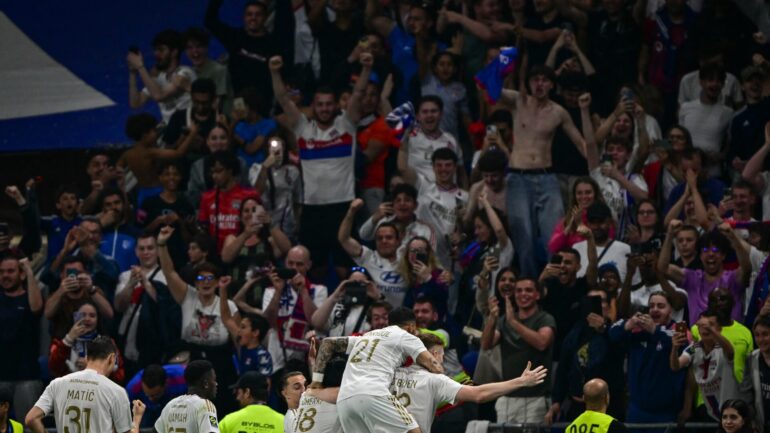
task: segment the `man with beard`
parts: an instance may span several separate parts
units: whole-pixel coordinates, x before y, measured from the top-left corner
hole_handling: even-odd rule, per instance
[[[605,264],[610,263],[614,264],[617,268],[622,282],[626,275],[626,260],[631,251],[630,246],[618,240],[610,238],[609,234],[613,223],[611,211],[606,204],[599,202],[595,202],[586,210],[587,226],[592,233],[597,259],[597,268]],[[579,253],[581,262],[577,276],[581,277],[586,274],[589,266],[588,257],[588,241],[584,240],[573,245],[573,248]]]
[[[297,138],[303,175],[303,208],[300,221],[300,242],[311,251],[312,261],[316,266],[313,271],[314,277],[322,277],[326,272],[330,256],[340,275],[344,273],[340,268],[349,263],[349,259],[339,244],[333,231],[328,228],[340,223],[348,209],[348,203],[354,199],[354,161],[356,141],[356,126],[361,116],[361,100],[369,80],[373,59],[371,54],[363,53],[360,58],[362,69],[344,114],[337,114],[338,104],[334,92],[328,88],[320,87],[315,93],[312,103],[313,119],[308,119],[290,98],[280,74],[284,59],[277,56],[271,58],[269,63],[275,95],[286,116],[286,122]]]
[[[717,288],[725,288],[731,293],[735,301],[731,313],[731,317],[736,320],[742,320],[745,289],[749,281],[752,268],[748,250],[736,233],[727,223],[723,223],[718,226],[718,231],[709,232],[701,236],[698,242],[698,247],[703,265],[703,270],[696,270],[684,269],[670,263],[671,255],[670,249],[662,249],[658,262],[658,270],[688,293],[689,323],[695,323],[700,316],[701,312],[707,309],[708,295]],[[736,270],[725,270],[724,261],[731,248],[735,250],[739,265]],[[674,220],[671,225],[674,231],[681,222]]]
[[[551,149],[555,132],[560,126],[583,155],[594,150],[593,130],[587,104],[581,104],[584,138],[575,126],[568,112],[550,99],[550,92],[555,83],[555,75],[552,69],[545,66],[536,65],[528,72],[527,79],[530,93],[504,89],[500,103],[515,112],[514,137],[515,142],[509,162],[512,172],[507,179],[507,211],[513,242],[518,252],[520,269],[524,275],[536,275],[538,269],[536,247],[538,238],[544,238],[542,245],[546,244],[558,220],[564,213],[559,183],[556,175],[551,172],[552,161]]]
[[[12,404],[17,414],[24,414],[31,408],[42,390],[42,383],[38,380],[39,376],[37,357],[38,353],[39,316],[43,306],[42,296],[33,272],[27,259],[19,259],[12,255],[6,254],[0,260],[0,325],[3,330],[0,340],[2,347],[8,349],[0,362],[0,385],[12,387],[14,396]]]
[[[190,91],[191,97],[191,104],[183,109],[176,110],[171,117],[165,130],[162,139],[166,145],[175,148],[181,147],[185,142],[184,138],[190,131],[192,126],[196,125],[197,136],[193,140],[192,146],[195,151],[200,152],[211,129],[216,125],[218,112],[217,108],[220,104],[217,94],[217,87],[213,80],[206,78],[199,78],[192,82]]]
[[[157,34],[152,41],[155,64],[151,72],[145,68],[142,55],[138,51],[131,51],[126,55],[130,73],[129,78],[129,102],[132,109],[140,108],[151,98],[159,104],[163,122],[168,123],[174,111],[188,108],[190,104],[190,86],[196,77],[195,73],[190,67],[180,65],[180,57],[183,46],[182,36],[175,30],[167,29]],[[136,79],[138,74],[145,87],[139,92]]]

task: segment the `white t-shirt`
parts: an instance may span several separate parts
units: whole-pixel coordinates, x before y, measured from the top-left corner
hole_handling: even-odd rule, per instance
[[[297,414],[297,409],[288,409],[284,417],[284,433],[293,433],[295,432],[294,428]]]
[[[632,310],[635,307],[646,307],[649,303],[649,298],[651,294],[662,290],[661,284],[656,284],[651,286],[643,286],[633,291],[632,289],[630,299]],[[678,321],[684,320],[684,308],[674,311],[672,315],[673,320]],[[682,294],[687,298],[687,292],[679,287],[674,283],[669,280],[670,286],[674,288],[677,292]]]
[[[312,433],[338,433],[342,431],[340,422],[335,404],[331,404],[312,396],[307,395],[303,393],[296,414],[296,418],[293,425],[293,432]]]
[[[401,275],[398,269],[400,258],[399,254],[394,262],[380,256],[376,251],[372,250],[362,245],[361,256],[352,258],[358,266],[364,267],[370,274],[375,284],[388,302],[395,307],[403,305],[403,301],[408,289],[406,281]]]
[[[222,321],[220,313],[220,298],[216,295],[214,301],[211,305],[204,307],[200,302],[196,288],[192,286],[188,286],[187,293],[181,305],[182,315],[182,329],[181,336],[184,341],[191,343],[207,346],[215,346],[224,344],[228,341],[229,333]],[[239,310],[233,301],[227,300],[231,314],[236,314]]]
[[[432,226],[436,234],[436,250],[437,256],[443,267],[447,269],[451,268],[450,245],[446,236],[454,232],[457,218],[457,206],[466,206],[468,201],[468,193],[456,186],[450,189],[442,189],[434,182],[428,180],[419,174],[415,186],[418,191],[418,207],[416,213],[419,218]]]
[[[625,278],[627,267],[627,260],[631,250],[629,245],[620,241],[615,240],[610,246],[608,250],[599,261],[597,268],[609,263],[614,264],[617,268],[620,275],[620,281],[623,282]],[[576,274],[578,278],[585,276],[586,270],[588,266],[587,249],[587,241],[583,240],[573,245],[573,248],[579,252],[581,260],[581,267]],[[597,257],[601,256],[606,247],[597,247]]]
[[[160,432],[212,433],[219,433],[219,428],[216,409],[215,405],[211,401],[192,394],[187,394],[176,397],[172,400],[164,407],[160,416],[154,425],[155,431]]]
[[[191,97],[189,92],[182,91],[173,96],[170,96],[158,102],[163,122],[168,123],[173,113],[178,110],[185,110],[191,106]],[[171,84],[173,77],[177,75],[184,77],[190,83],[196,80],[197,76],[194,70],[188,66],[180,66],[170,74],[164,71],[159,73],[154,79],[160,88],[164,89]],[[150,95],[149,89],[145,86],[141,91],[146,95]]]
[[[296,357],[301,357],[304,359],[305,353],[289,348],[285,349],[285,355],[278,334],[275,329],[271,328],[267,335],[267,349],[271,356],[273,361],[273,371],[277,371],[285,366],[286,358],[292,359]],[[283,292],[284,299],[279,303],[278,317],[283,319],[291,316],[299,298],[296,289],[290,287]],[[316,307],[320,307],[328,295],[328,291],[326,287],[322,285],[311,285],[311,296]],[[271,287],[264,290],[262,308],[264,312],[275,294],[275,289]],[[288,319],[284,324],[284,329],[289,326]],[[286,329],[282,332],[287,336]],[[308,322],[311,318],[306,318]]]
[[[432,373],[417,365],[412,365],[405,368],[401,367],[396,370],[390,389],[399,401],[414,418],[423,433],[430,433],[436,407],[443,402],[454,403],[457,394],[463,386],[445,375]]]
[[[356,143],[356,125],[352,123],[346,115],[338,115],[329,129],[321,130],[315,120],[309,120],[303,113],[293,131],[297,139],[303,176],[303,204],[310,205],[321,205],[348,202],[355,198],[354,191],[355,182],[354,175],[354,151]]]
[[[696,70],[684,75],[680,81],[678,97],[678,103],[681,105],[686,102],[693,101],[699,99],[701,95],[702,88],[700,84],[699,71]],[[727,71],[724,85],[718,101],[721,104],[728,102],[737,106],[741,104],[744,99],[740,88],[740,84],[735,76]]]
[[[43,393],[35,404],[47,416],[53,414],[58,431],[84,432],[88,431],[97,432],[113,432],[124,433],[130,431],[132,419],[131,407],[125,389],[116,384],[106,377],[91,369],[86,369],[53,380],[46,388]]]
[[[390,395],[389,386],[392,381],[396,368],[402,365],[406,358],[410,356],[416,361],[420,353],[426,351],[424,344],[416,337],[397,326],[389,326],[382,329],[370,331],[361,337],[348,337],[348,350],[349,356],[338,397],[339,401],[359,395],[381,396]]]
[[[717,344],[707,355],[702,346],[702,342],[695,342],[684,351],[683,355],[691,359],[691,364],[694,371],[693,375],[703,397],[708,414],[715,420],[720,420],[720,407],[728,399],[741,398],[735,376],[733,362],[725,357],[722,347]]]
[[[126,335],[126,345],[123,354],[125,358],[134,361],[138,361],[139,355],[139,351],[136,345],[136,339],[141,309],[141,304],[135,305],[132,303],[124,313],[119,326],[119,332]],[[167,285],[165,275],[160,270],[159,266],[149,270],[141,269],[148,279]],[[116,288],[115,295],[116,297],[126,289],[131,276],[131,270],[123,271],[119,276],[119,281]]]
[[[463,166],[462,152],[455,138],[449,133],[443,131],[435,138],[429,138],[420,128],[414,128],[411,132],[408,138],[408,166],[415,170],[415,172],[429,180],[431,182],[435,182],[435,176],[431,159],[434,151],[441,148],[449,148],[455,152],[458,158],[458,167]]]
[[[733,116],[733,110],[725,105],[718,103],[710,105],[703,104],[700,99],[681,104],[679,112],[679,123],[690,131],[694,146],[702,150],[708,154],[715,154],[721,150],[727,136],[729,126]],[[714,167],[710,166],[709,174],[713,175]],[[718,167],[716,167],[718,175]]]
[[[591,176],[598,184],[602,195],[606,203],[610,209],[614,220],[618,222],[621,226],[628,222],[630,217],[629,213],[633,211],[629,203],[630,195],[624,187],[616,180],[605,176],[601,174],[601,167],[596,167],[591,172]],[[625,175],[629,181],[644,191],[648,191],[648,186],[642,175],[635,173],[631,173]]]

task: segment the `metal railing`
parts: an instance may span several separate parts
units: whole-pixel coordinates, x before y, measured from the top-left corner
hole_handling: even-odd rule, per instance
[[[487,430],[488,433],[551,433],[564,431],[570,423],[562,422],[549,426],[542,424],[520,423],[506,423],[500,424],[494,423],[490,423]],[[715,430],[719,425],[715,422],[693,422],[680,425],[676,423],[623,423],[628,429],[641,430],[664,430],[665,433],[671,433],[683,428],[688,430],[699,429]]]

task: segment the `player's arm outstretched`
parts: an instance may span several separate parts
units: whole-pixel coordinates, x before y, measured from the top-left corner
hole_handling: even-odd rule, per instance
[[[463,386],[458,392],[456,396],[456,401],[469,401],[477,403],[481,403],[489,401],[510,393],[519,388],[535,386],[544,382],[548,370],[541,365],[533,370],[531,368],[531,362],[528,362],[527,366],[522,374],[517,378],[506,381],[486,384],[477,386]]]
[[[326,365],[333,355],[337,353],[345,353],[348,347],[349,337],[327,337],[322,342],[318,350],[313,368],[312,381],[310,387],[314,388],[318,388],[322,387],[323,375]]]

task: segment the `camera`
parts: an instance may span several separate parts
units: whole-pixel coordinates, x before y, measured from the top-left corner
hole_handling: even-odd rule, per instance
[[[283,268],[276,270],[276,273],[279,278],[284,280],[288,280],[293,278],[297,273],[298,272],[294,269],[288,268]]]
[[[488,125],[486,128],[486,135],[488,136],[497,134],[498,130],[497,131],[497,126],[492,124],[493,125]]]
[[[562,256],[559,254],[556,254],[552,255],[549,261],[550,264],[557,265],[561,265],[563,261],[563,256]]]
[[[366,282],[360,281],[350,281],[345,284],[345,295],[343,300],[343,304],[348,305],[361,305],[365,303],[367,298],[367,294],[366,294],[368,285]]]

